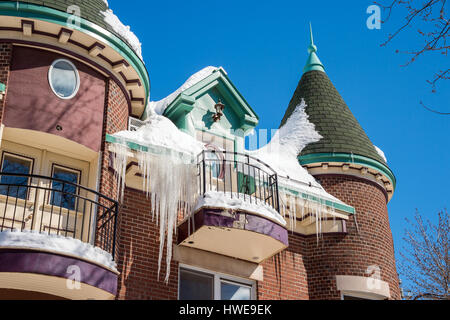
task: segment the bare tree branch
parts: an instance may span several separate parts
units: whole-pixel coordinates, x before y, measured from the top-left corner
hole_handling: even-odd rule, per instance
[[[420,214],[416,212],[414,222],[407,221],[410,228],[405,231],[404,239],[406,246],[400,254],[402,258],[399,264],[399,269],[403,278],[409,280],[407,290],[410,294],[410,299],[417,300],[421,299],[444,300],[450,300],[450,294],[449,290],[450,278],[449,243],[450,217],[446,210],[438,214],[438,221],[437,225],[433,224],[429,221],[424,222]]]
[[[431,52],[438,53],[447,56],[450,50],[450,20],[446,10],[447,0],[394,0],[386,5],[376,2],[387,14],[386,18],[381,23],[385,23],[390,20],[394,10],[399,11],[406,10],[405,21],[396,30],[393,34],[389,34],[386,40],[380,45],[384,47],[391,43],[393,39],[410,27],[418,26],[420,25],[430,31],[423,31],[418,27],[417,32],[424,40],[424,44],[410,50],[404,51],[396,50],[397,53],[401,53],[409,55],[409,59],[402,67],[408,66],[414,62],[421,56]],[[427,80],[427,83],[431,85],[433,94],[436,92],[437,84],[442,80],[448,80],[450,77],[450,69],[446,65],[445,68],[435,73],[432,80]],[[427,110],[442,115],[450,115],[450,113],[436,111],[431,108],[427,107],[421,101],[421,105]]]

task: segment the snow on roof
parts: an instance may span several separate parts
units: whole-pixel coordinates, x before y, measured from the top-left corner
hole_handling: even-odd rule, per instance
[[[306,103],[302,100],[285,124],[277,132],[270,142],[265,146],[258,150],[249,152],[254,156],[265,162],[275,170],[279,175],[303,182],[309,184],[319,185],[316,181],[303,167],[299,165],[298,156],[301,152],[308,144],[320,141],[322,137],[315,129],[315,125],[308,120],[309,116],[305,113]]]
[[[0,232],[0,247],[5,248],[23,248],[46,250],[77,257],[105,266],[115,271],[117,271],[115,262],[110,254],[97,247],[92,246],[91,244],[85,243],[77,239],[62,236],[53,234],[41,233],[37,231],[16,231],[8,231]]]
[[[378,154],[384,159],[386,163],[388,162],[387,158],[384,152],[378,147],[374,145],[375,148]]]
[[[162,115],[166,109],[180,94],[190,88],[196,84],[209,76],[213,73],[220,69],[220,68],[212,66],[208,66],[194,74],[179,88],[171,94],[165,98],[159,101],[150,101],[148,107],[148,113],[152,110],[158,114]]]
[[[258,150],[248,152],[253,156],[263,161],[276,171],[279,177],[279,184],[294,189],[301,189],[305,191],[327,199],[342,203],[341,201],[326,192],[323,188],[308,171],[299,164],[298,156],[306,146],[312,143],[320,141],[322,137],[315,129],[315,125],[309,121],[309,117],[305,111],[306,104],[303,98],[300,104],[299,104],[286,122],[277,132],[270,142],[270,143]]]
[[[186,153],[195,157],[202,152],[204,144],[200,142],[189,135],[181,131],[167,118],[163,116],[155,114],[152,114],[146,121],[144,126],[136,131],[124,131],[114,134],[113,137],[132,142],[145,146],[158,146],[181,152]]]
[[[115,32],[122,37],[139,57],[143,61],[142,52],[142,45],[140,41],[136,35],[131,31],[130,26],[125,26],[120,20],[113,12],[110,8],[105,11],[101,13],[104,15],[104,21],[109,25],[110,25]],[[105,4],[109,7],[108,2],[104,0]]]

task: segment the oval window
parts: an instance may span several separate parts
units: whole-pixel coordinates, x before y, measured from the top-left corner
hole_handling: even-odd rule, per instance
[[[79,88],[80,83],[78,71],[73,63],[67,60],[63,59],[58,60],[54,61],[49,70],[49,82],[51,87],[53,91],[59,98],[64,99],[70,99],[74,97],[77,93]]]

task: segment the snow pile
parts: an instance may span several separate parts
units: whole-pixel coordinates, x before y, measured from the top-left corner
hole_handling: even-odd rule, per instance
[[[181,87],[171,94],[165,98],[159,101],[155,102],[151,101],[148,107],[149,112],[153,111],[160,115],[162,115],[168,106],[183,92],[209,76],[221,68],[209,66],[191,76]]]
[[[130,26],[125,26],[120,20],[113,12],[110,8],[105,11],[101,13],[104,15],[104,20],[116,33],[122,37],[139,57],[143,61],[142,52],[142,45],[140,41],[136,35],[130,30]],[[108,2],[104,1],[108,8]]]
[[[202,152],[204,145],[189,135],[181,131],[166,117],[155,114],[151,114],[149,118],[146,121],[145,125],[136,131],[124,131],[114,134],[113,137],[115,137],[122,141],[130,141],[145,146],[157,146],[184,153],[195,157]]]
[[[245,201],[243,194],[239,194],[239,199],[236,193],[210,191],[210,192],[205,193],[204,197],[200,197],[194,211],[198,210],[205,207],[214,208],[224,208],[234,210],[240,210],[258,214],[285,226],[286,222],[282,216],[273,208],[265,203],[265,202],[258,199],[252,198],[252,202],[250,202],[250,198],[247,194]]]
[[[279,176],[295,180],[318,187],[321,187],[316,181],[299,163],[298,156],[308,144],[320,141],[323,137],[315,130],[315,125],[308,120],[309,117],[304,110],[307,106],[303,98],[301,102],[297,107],[285,124],[279,129],[269,144],[258,150],[249,152],[251,155],[263,161],[278,173]]]
[[[311,200],[306,199],[287,190],[288,189],[299,191],[304,191],[309,195],[343,204],[343,202],[329,194],[322,187],[308,171],[301,166],[298,160],[298,156],[307,145],[320,141],[323,137],[315,130],[315,125],[309,121],[309,117],[305,110],[307,105],[303,98],[300,103],[286,122],[277,132],[269,144],[258,150],[249,152],[253,156],[263,161],[278,173],[278,177],[280,200],[280,210],[283,216],[289,219],[291,229],[295,226],[298,214],[313,213],[317,221],[316,226],[318,236],[321,231],[320,221],[324,215],[328,213],[333,214],[334,209]]]
[[[0,232],[0,248],[10,248],[37,249],[55,252],[66,255],[78,257],[104,266],[115,271],[117,271],[115,262],[110,254],[103,250],[90,244],[82,242],[80,240],[53,234],[44,233],[40,233],[37,231],[6,231]]]
[[[386,163],[388,162],[387,158],[384,152],[378,147],[374,145],[375,148],[378,154],[384,159]]]

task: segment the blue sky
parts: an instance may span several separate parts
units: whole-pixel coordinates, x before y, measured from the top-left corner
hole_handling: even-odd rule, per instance
[[[365,23],[369,16],[365,11],[372,1],[242,1],[130,1],[109,0],[110,6],[126,25],[130,25],[143,44],[143,52],[152,83],[151,100],[159,100],[174,91],[192,74],[209,65],[224,67],[235,85],[261,118],[259,128],[271,129],[278,127],[299,80],[306,60],[309,41],[308,24],[312,22],[319,57],[325,66],[328,75],[372,141],[386,153],[388,161],[398,180],[396,192],[389,206],[390,218],[396,252],[401,249],[406,217],[412,217],[417,207],[425,217],[435,221],[437,212],[447,207],[450,193],[450,153],[449,142],[450,116],[439,116],[424,110],[419,103],[422,99],[428,106],[450,113],[450,81],[439,84],[437,93],[433,94],[427,82],[441,68],[448,67],[447,57],[429,53],[407,68],[401,66],[409,59],[406,55],[394,53],[396,49],[407,50],[423,42],[416,34],[416,28],[409,29],[385,49],[379,46],[400,24],[401,14],[394,14],[390,22],[378,30],[369,30]]]

